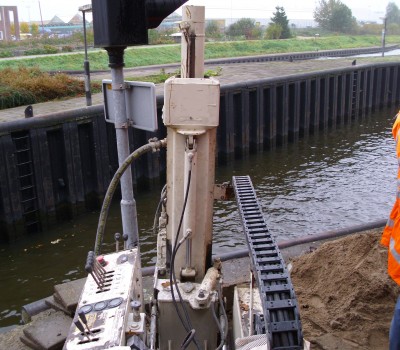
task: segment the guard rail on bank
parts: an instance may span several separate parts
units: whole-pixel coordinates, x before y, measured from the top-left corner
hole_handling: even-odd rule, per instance
[[[114,126],[105,122],[102,105],[79,109],[0,124],[0,236],[0,241],[13,240],[22,234],[46,229],[58,222],[72,218],[78,214],[98,207],[118,163]],[[217,157],[220,164],[292,142],[309,134],[330,128],[336,128],[365,118],[374,110],[391,107],[397,107],[400,100],[400,62],[357,66],[255,81],[225,85],[221,89],[220,125],[217,136]],[[136,162],[132,172],[135,186],[149,189],[164,182],[166,165],[164,151],[158,155],[148,154]],[[163,97],[158,95],[157,100],[160,130],[156,133],[130,129],[131,150],[136,149],[153,137],[164,138],[166,133],[161,120]]]

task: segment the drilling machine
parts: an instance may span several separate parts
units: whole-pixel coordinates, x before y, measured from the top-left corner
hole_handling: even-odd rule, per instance
[[[157,25],[171,12],[186,1],[148,0],[93,0],[93,13],[95,45],[107,49],[113,80],[102,85],[112,91],[111,110],[105,110],[106,120],[115,124],[120,167],[114,176],[107,191],[100,215],[94,251],[89,252],[85,266],[88,276],[63,350],[112,349],[116,350],[143,349],[155,350],[194,349],[199,350],[236,348],[229,345],[228,328],[230,323],[234,339],[244,339],[236,349],[249,349],[253,348],[298,350],[302,348],[301,329],[294,292],[280,253],[266,226],[249,177],[234,177],[233,181],[245,233],[251,253],[252,270],[257,271],[259,290],[253,290],[252,283],[235,291],[232,320],[228,320],[222,289],[221,262],[217,260],[212,261],[212,228],[216,142],[216,131],[219,121],[220,84],[216,79],[204,79],[204,7],[185,6],[183,10],[181,77],[170,77],[164,84],[163,122],[167,130],[167,139],[152,141],[130,154],[127,133],[128,126],[138,126],[127,113],[129,85],[123,80],[123,54],[126,46],[147,43],[147,29]],[[157,151],[167,146],[167,182],[160,196],[156,262],[152,297],[145,310],[137,229],[136,209],[132,191],[130,166],[137,157],[148,151]],[[121,182],[121,212],[123,227],[123,250],[118,249],[120,236],[116,236],[116,253],[100,255],[109,205],[120,180]],[[249,312],[242,313],[241,299],[249,303]],[[245,294],[250,295],[250,301],[244,298]]]

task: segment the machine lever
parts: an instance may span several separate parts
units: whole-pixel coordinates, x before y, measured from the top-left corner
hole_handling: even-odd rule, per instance
[[[82,324],[79,320],[75,320],[74,323],[80,332],[81,332],[87,337],[90,342],[91,340],[91,338],[89,336],[86,332]]]
[[[119,250],[119,242],[121,238],[121,234],[117,232],[116,234],[115,232],[114,238],[116,242],[116,251],[118,254]]]
[[[85,314],[82,310],[78,312],[78,315],[80,319],[85,326],[89,333],[92,334],[93,334],[88,325],[87,319]]]

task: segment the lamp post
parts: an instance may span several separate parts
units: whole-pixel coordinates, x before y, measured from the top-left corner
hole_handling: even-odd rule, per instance
[[[42,35],[44,35],[44,26],[42,14],[40,1],[38,1],[39,5],[39,9],[41,21],[42,29]]]
[[[87,47],[86,23],[86,19],[85,16],[86,12],[91,12],[92,10],[92,6],[93,5],[90,4],[79,7],[79,11],[81,11],[83,16],[83,21],[84,43],[84,48],[85,54],[84,67],[85,85],[86,105],[91,107],[92,103],[91,91],[90,82],[90,66],[88,58]]]
[[[386,16],[381,18],[382,19],[383,19],[382,37],[382,57],[384,57],[385,49],[385,42],[386,30],[387,22],[387,18]]]

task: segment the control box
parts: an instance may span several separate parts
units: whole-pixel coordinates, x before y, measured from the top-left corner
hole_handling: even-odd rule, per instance
[[[142,44],[147,44],[148,40],[146,17],[146,4],[144,0],[121,0],[117,1],[111,0],[92,0],[93,20],[94,42],[95,47],[123,47]]]
[[[171,127],[181,129],[203,130],[217,127],[219,123],[220,84],[218,80],[214,79],[192,78],[180,78],[172,77],[166,80],[164,87],[164,107],[163,114],[164,124]]]
[[[142,302],[141,269],[137,248],[104,255],[102,262],[102,268],[88,276],[78,304],[76,313],[63,349],[68,350],[106,349],[125,345],[127,336],[143,334],[143,327],[145,319],[144,314],[140,313],[140,320],[134,320],[133,311],[131,305],[132,300]],[[81,320],[79,313],[84,313],[86,325]],[[99,273],[103,277],[100,289],[99,285]]]

